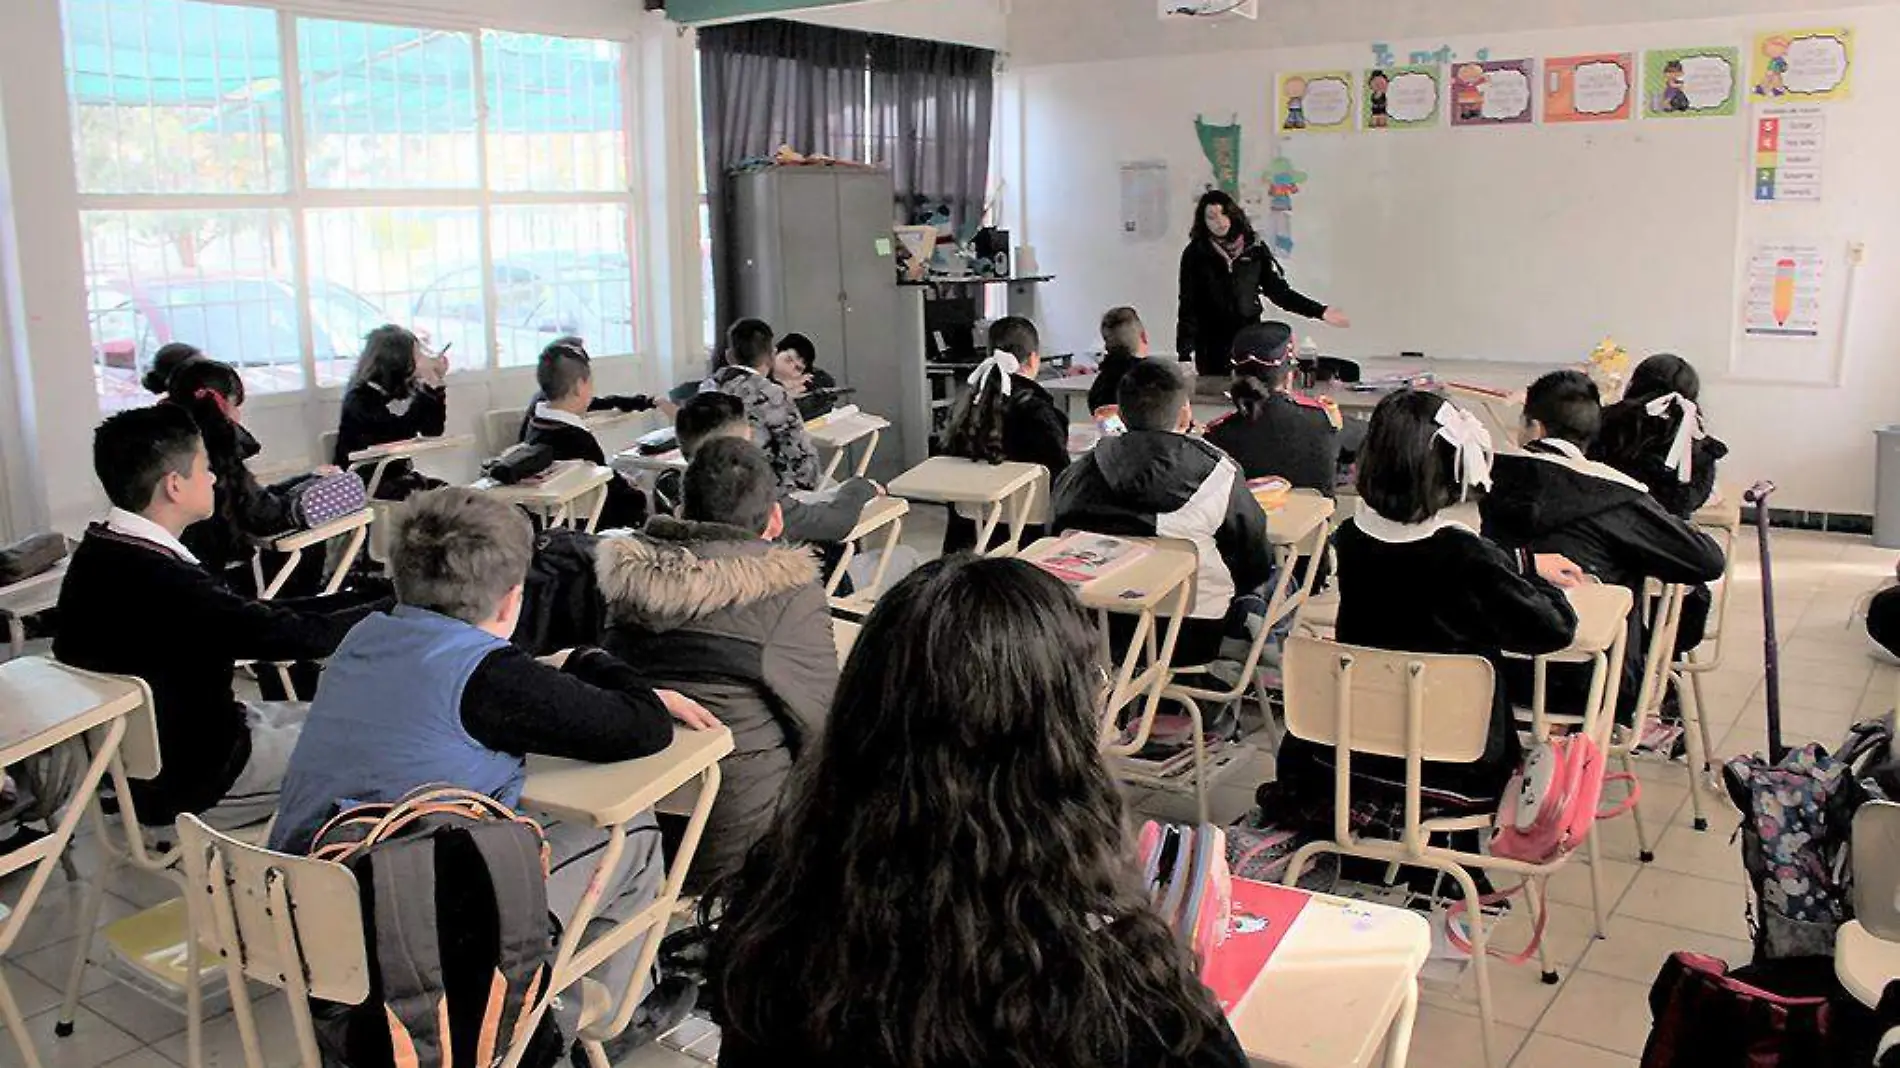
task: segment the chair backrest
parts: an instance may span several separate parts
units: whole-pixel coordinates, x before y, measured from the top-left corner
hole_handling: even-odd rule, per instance
[[[349,869],[335,863],[285,855],[246,844],[217,831],[191,815],[183,815],[177,824],[195,929],[212,940],[251,979],[273,987],[345,1004],[361,1004],[370,994],[370,978],[357,879]]]
[[[1309,636],[1289,639],[1282,663],[1288,732],[1313,744],[1336,745],[1342,736],[1353,752],[1404,758],[1415,748],[1421,759],[1453,763],[1472,763],[1484,753],[1493,707],[1495,686],[1493,666],[1483,657],[1398,652],[1346,645]]]
[[[56,663],[61,670],[79,676],[110,680],[136,686],[142,695],[140,705],[126,716],[126,731],[120,746],[120,760],[127,778],[144,781],[156,778],[162,768],[155,714],[155,703],[148,685],[138,677],[89,671],[47,659],[49,663]],[[132,804],[128,796],[118,799],[123,807]]]
[[[520,408],[491,410],[484,413],[479,424],[481,432],[481,448],[485,456],[497,456],[516,443],[523,412]]]
[[[1853,892],[1855,916],[1869,933],[1890,941],[1900,941],[1900,803],[1873,801],[1863,804],[1853,819],[1851,853],[1854,876]]]
[[[320,433],[318,437],[318,464],[331,464],[334,458],[338,435],[336,429]]]

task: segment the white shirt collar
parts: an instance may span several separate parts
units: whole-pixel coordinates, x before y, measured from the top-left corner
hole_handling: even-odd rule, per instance
[[[1420,523],[1400,523],[1382,516],[1362,500],[1357,505],[1353,521],[1360,531],[1377,541],[1389,544],[1408,544],[1426,540],[1441,530],[1448,529],[1459,530],[1476,537],[1477,533],[1467,525],[1448,516],[1443,511]]]
[[[553,407],[551,403],[546,401],[537,402],[534,412],[534,418],[563,424],[592,431],[581,417],[569,412]]]
[[[140,515],[113,506],[108,513],[105,524],[108,530],[155,545],[170,552],[191,564],[197,565],[201,562],[175,537],[163,527]]]

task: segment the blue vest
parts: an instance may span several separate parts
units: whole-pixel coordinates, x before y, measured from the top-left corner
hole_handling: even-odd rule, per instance
[[[512,807],[518,803],[524,779],[524,763],[519,757],[487,748],[468,734],[461,720],[461,701],[465,686],[483,658],[509,643],[460,621],[410,606],[398,606],[390,614],[372,614],[353,627],[323,670],[317,693],[286,773],[271,848],[299,855],[307,851],[311,838],[340,804],[393,802],[419,786],[440,783],[487,794]]]

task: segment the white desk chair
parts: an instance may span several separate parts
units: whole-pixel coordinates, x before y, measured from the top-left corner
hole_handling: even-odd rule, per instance
[[[1720,669],[1724,661],[1726,620],[1735,567],[1734,558],[1735,539],[1741,524],[1739,496],[1718,490],[1717,499],[1694,516],[1695,524],[1719,542],[1725,559],[1724,576],[1712,591],[1712,602],[1702,643],[1686,653],[1673,666],[1673,678],[1686,711],[1693,702],[1696,723],[1689,724],[1685,713],[1685,730],[1693,727],[1701,743],[1702,761],[1691,765],[1691,779],[1700,774],[1705,782],[1714,785],[1714,748],[1708,723],[1701,713],[1707,706],[1702,689],[1702,677]],[[1700,794],[1698,790],[1695,829],[1706,830],[1707,822],[1700,809]]]
[[[909,512],[909,502],[900,497],[874,497],[867,502],[856,525],[845,539],[843,551],[825,588],[832,610],[860,616],[869,614],[882,590],[893,554],[901,539],[904,518]],[[850,597],[838,597],[837,591],[846,577],[849,565],[861,549],[861,543],[880,530],[885,531],[875,572],[867,587],[854,590]]]
[[[1005,541],[984,553],[989,556],[1014,556],[1022,547],[1023,529],[1032,522],[1046,521],[1050,506],[1048,469],[1038,464],[1007,462],[992,464],[946,456],[936,456],[893,479],[888,488],[891,495],[913,500],[967,507],[976,513],[978,526],[976,549],[983,551],[1008,513],[1009,535]]]
[[[0,588],[0,617],[5,617],[8,633],[9,660],[24,655],[26,638],[24,617],[53,608],[57,603],[70,559],[70,555],[46,572]]]
[[[1856,919],[1843,925],[1837,934],[1835,950],[1836,973],[1843,986],[1864,1006],[1876,1008],[1888,984],[1900,977],[1900,803],[1868,802],[1856,814],[1853,822],[1851,852],[1855,875],[1853,894]]]
[[[1667,690],[1675,678],[1671,666],[1687,587],[1681,584],[1655,585],[1645,592],[1645,609],[1649,614],[1644,665],[1630,729],[1618,729],[1606,753],[1619,762],[1624,773],[1633,772],[1632,750],[1640,740],[1641,726],[1653,715],[1660,713]],[[1693,687],[1678,688],[1691,769],[1708,760],[1707,741]],[[1654,860],[1653,844],[1639,805],[1629,810],[1638,836],[1639,860],[1644,864]],[[1691,794],[1696,830],[1707,829],[1702,793],[1691,771]]]
[[[479,444],[484,456],[497,456],[519,442],[519,434],[524,411],[520,408],[489,410],[482,415],[478,424],[480,429]]]

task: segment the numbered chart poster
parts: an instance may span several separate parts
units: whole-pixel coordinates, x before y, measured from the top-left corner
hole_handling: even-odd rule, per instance
[[[1276,120],[1281,133],[1314,132],[1347,132],[1353,128],[1353,76],[1348,71],[1292,72],[1279,79]]]
[[[1534,118],[1535,61],[1530,59],[1500,61],[1466,62],[1453,65],[1450,71],[1451,112],[1450,121],[1453,126],[1491,126],[1532,123]]]
[[[1442,71],[1437,65],[1405,65],[1368,71],[1365,78],[1364,123],[1366,130],[1410,129],[1436,126],[1439,120]]]
[[[1731,116],[1737,112],[1739,49],[1732,47],[1655,50],[1645,53],[1643,114],[1647,118],[1673,118]]]
[[[1813,101],[1839,99],[1848,96],[1853,47],[1853,31],[1843,28],[1771,32],[1757,36],[1751,62],[1750,92],[1753,96],[1768,101],[1785,98],[1791,101]]]
[[[1547,59],[1543,63],[1544,103],[1544,122],[1549,123],[1620,121],[1629,119],[1632,114],[1635,62],[1634,54],[1622,53],[1567,57]]]

